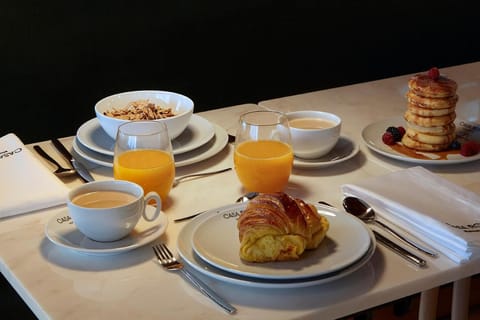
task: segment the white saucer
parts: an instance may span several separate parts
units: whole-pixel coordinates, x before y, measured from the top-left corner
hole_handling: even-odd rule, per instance
[[[88,255],[112,255],[132,250],[151,242],[161,236],[165,231],[168,225],[168,220],[165,214],[161,211],[159,218],[153,222],[148,222],[141,218],[137,225],[129,236],[117,241],[111,242],[99,242],[91,240],[82,234],[75,226],[68,212],[67,207],[50,219],[45,226],[45,233],[48,239],[55,244],[73,251]],[[153,214],[155,207],[147,206],[146,210]]]
[[[402,116],[393,118],[385,119],[371,124],[364,128],[362,132],[362,137],[364,142],[368,148],[384,156],[398,160],[414,163],[436,165],[446,165],[464,163],[475,161],[480,159],[480,153],[473,156],[466,157],[459,154],[450,154],[447,159],[438,158],[435,152],[417,152],[432,159],[419,159],[397,152],[387,145],[382,140],[382,135],[389,126],[405,126],[405,121]],[[480,142],[480,132],[474,132],[469,135],[469,140]],[[462,122],[458,119],[456,120],[457,130],[457,136],[461,130],[463,130],[460,124]]]
[[[191,151],[180,154],[174,155],[175,165],[176,167],[180,167],[196,163],[207,159],[219,153],[228,143],[228,135],[224,128],[214,124],[215,132],[214,137],[209,141],[201,146]],[[77,136],[72,142],[73,151],[83,158],[91,162],[102,166],[113,167],[113,156],[107,155],[93,151],[80,143]]]
[[[184,153],[195,149],[201,146],[211,140],[215,133],[214,126],[207,120],[197,115],[193,114],[187,127],[176,139],[172,140],[172,150],[174,155]],[[110,138],[102,128],[97,118],[94,118],[81,125],[77,131],[77,139],[82,145],[98,153],[111,156],[114,156],[114,140]]]
[[[359,147],[357,143],[350,139],[342,135],[335,146],[328,154],[317,159],[303,159],[296,157],[294,159],[294,164],[293,164],[295,168],[316,168],[325,167],[337,164],[345,161],[355,156],[359,152]]]

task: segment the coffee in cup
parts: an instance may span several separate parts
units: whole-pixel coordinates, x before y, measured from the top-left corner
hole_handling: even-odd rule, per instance
[[[69,192],[67,205],[69,210],[70,215],[79,231],[89,238],[96,241],[105,242],[116,241],[128,235],[136,225],[141,217],[148,221],[153,221],[158,218],[162,204],[160,196],[156,192],[151,192],[145,195],[142,187],[135,183],[121,180],[107,180],[105,181],[97,181],[84,184],[74,189]],[[146,212],[146,207],[149,201],[156,202],[156,207],[152,216],[148,216]]]
[[[305,110],[303,111],[295,111],[287,113],[292,141],[292,145],[295,156],[305,159],[316,159],[329,153],[337,143],[340,136],[341,126],[342,121],[340,117],[334,114],[326,112],[311,110]]]

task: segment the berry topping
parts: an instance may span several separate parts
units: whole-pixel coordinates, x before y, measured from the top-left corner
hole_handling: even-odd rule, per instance
[[[460,151],[461,155],[466,156],[466,157],[475,155],[479,153],[480,151],[480,144],[474,141],[469,141],[462,144],[461,147]]]
[[[428,72],[428,75],[431,79],[436,80],[438,79],[440,75],[439,70],[437,67],[435,67],[431,68]]]
[[[394,137],[392,133],[387,131],[382,135],[382,140],[385,144],[389,145],[393,145],[396,142]]]
[[[385,131],[391,133],[393,137],[395,142],[399,141],[401,140],[403,135],[399,129],[399,128],[392,126],[388,127]]]
[[[400,126],[396,128],[399,130],[399,131],[402,137],[404,136],[402,135],[404,135],[406,131],[404,127],[402,126]]]
[[[458,140],[454,140],[450,145],[450,148],[454,150],[459,150],[461,147],[461,145],[459,141]]]

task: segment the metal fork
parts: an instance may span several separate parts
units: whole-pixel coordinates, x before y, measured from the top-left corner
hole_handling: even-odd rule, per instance
[[[227,312],[231,314],[236,313],[236,308],[234,307],[217,294],[203,282],[196,277],[186,269],[185,269],[183,264],[175,258],[171,252],[165,244],[160,244],[152,247],[159,262],[163,267],[170,271],[181,271],[184,276],[198,289],[205,295],[215,302]]]

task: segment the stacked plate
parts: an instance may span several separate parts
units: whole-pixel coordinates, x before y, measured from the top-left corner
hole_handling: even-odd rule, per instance
[[[176,138],[172,142],[172,147],[175,160],[175,165],[178,167],[189,165],[209,158],[221,151],[228,142],[228,133],[222,128],[197,115],[193,114],[189,124],[185,130]],[[104,131],[96,118],[94,118],[81,125],[73,142],[73,148],[76,153],[82,157],[96,164],[109,167],[113,167],[114,140]]]
[[[325,239],[317,249],[306,251],[299,260],[295,261],[264,263],[249,263],[241,260],[239,256],[240,245],[237,226],[237,218],[244,209],[246,204],[231,205],[208,211],[194,219],[180,231],[177,245],[179,253],[185,262],[191,267],[201,273],[219,280],[246,286],[268,288],[287,288],[311,286],[331,281],[347,275],[357,270],[367,263],[375,251],[375,240],[370,230],[358,219],[344,212],[322,206],[317,207],[319,214],[326,216],[330,223],[330,228]]]

